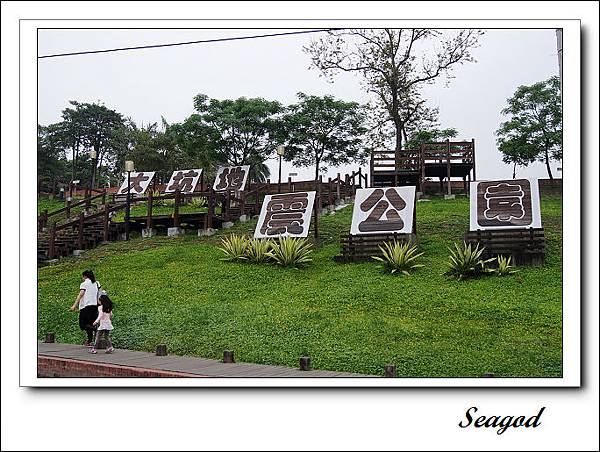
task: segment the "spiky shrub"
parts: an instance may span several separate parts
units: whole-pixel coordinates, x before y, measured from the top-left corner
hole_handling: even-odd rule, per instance
[[[498,276],[504,276],[516,273],[517,271],[512,264],[512,255],[507,258],[501,255],[497,256],[497,257],[497,267],[494,269],[494,273]]]
[[[311,245],[305,238],[284,237],[276,241],[272,242],[271,249],[269,253],[270,257],[278,264],[285,267],[297,268],[312,261],[310,255],[312,252]]]
[[[488,263],[494,260],[493,258],[485,260],[481,258],[485,248],[479,248],[479,243],[473,248],[471,244],[466,244],[464,241],[462,245],[454,244],[454,249],[449,248],[450,253],[448,265],[449,267],[444,275],[461,280],[469,278],[476,278],[491,271],[487,267]]]
[[[190,206],[197,209],[206,207],[207,205],[207,198],[205,197],[193,197],[190,202]]]
[[[271,258],[270,252],[272,245],[272,241],[258,238],[255,238],[248,241],[248,244],[246,250],[246,257],[250,262],[257,263],[263,263],[269,261]]]
[[[373,259],[382,262],[384,271],[388,273],[409,275],[411,271],[424,266],[415,262],[424,254],[422,253],[417,253],[417,245],[410,246],[408,243],[403,243],[394,241],[384,243],[383,246],[379,246],[382,253],[382,257],[376,256],[372,256]]]
[[[248,238],[243,235],[240,236],[235,234],[231,234],[231,235],[222,239],[221,242],[222,246],[218,248],[226,255],[220,260],[229,261],[241,261],[247,259],[246,255],[246,251],[248,246]]]

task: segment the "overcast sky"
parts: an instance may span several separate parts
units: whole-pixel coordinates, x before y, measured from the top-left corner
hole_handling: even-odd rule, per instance
[[[319,95],[330,94],[342,99],[363,102],[369,100],[359,86],[360,78],[350,74],[341,74],[330,84],[315,70],[308,70],[309,58],[302,50],[316,35],[300,35],[110,53],[42,59],[38,62],[39,102],[39,123],[46,125],[60,120],[61,111],[68,106],[68,101],[91,102],[100,101],[140,124],[159,122],[162,115],[169,123],[182,121],[193,112],[193,97],[200,92],[218,99],[232,99],[240,97],[261,97],[287,104],[296,102],[296,92]],[[503,119],[500,112],[519,85],[532,84],[558,74],[555,30],[525,30],[488,30],[473,53],[477,62],[458,66],[448,87],[442,82],[426,87],[423,92],[430,106],[439,107],[441,127],[455,127],[459,131],[458,139],[476,139],[477,179],[498,179],[512,177],[512,167],[502,163],[494,133]],[[96,29],[78,30],[41,29],[38,35],[38,55],[59,53],[281,32],[283,30],[133,30]],[[518,170],[517,177],[548,177],[543,163],[535,163],[528,168]],[[309,168],[295,168],[284,162],[283,178],[290,172],[297,172],[300,178],[312,178],[313,170]],[[348,167],[330,168],[325,177],[358,168],[353,164]],[[275,158],[269,162],[273,181],[277,176],[277,164]],[[554,177],[562,177],[556,169],[560,164],[555,162],[553,169]]]

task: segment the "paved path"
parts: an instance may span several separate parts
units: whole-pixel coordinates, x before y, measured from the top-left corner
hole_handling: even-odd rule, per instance
[[[303,371],[287,367],[241,363],[226,364],[216,360],[192,357],[170,355],[162,357],[157,356],[153,353],[116,349],[113,354],[106,354],[100,349],[96,355],[89,354],[89,348],[79,345],[56,343],[48,343],[38,342],[38,356],[44,356],[69,359],[113,365],[135,367],[145,369],[154,369],[191,374],[210,377],[242,377],[246,378],[261,377],[371,377],[374,376],[328,371]]]

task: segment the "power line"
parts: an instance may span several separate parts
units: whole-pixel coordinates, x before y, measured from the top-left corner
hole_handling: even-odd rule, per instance
[[[330,31],[339,30],[338,28],[333,28],[331,29],[326,29],[308,30],[270,34],[237,37],[223,38],[173,43],[128,47],[108,49],[78,52],[55,54],[38,56],[39,59],[68,56],[71,56],[115,52],[123,51],[147,49],[153,48],[166,47],[206,43],[222,42],[229,41],[253,39],[259,38],[285,36],[312,33],[318,33]]]

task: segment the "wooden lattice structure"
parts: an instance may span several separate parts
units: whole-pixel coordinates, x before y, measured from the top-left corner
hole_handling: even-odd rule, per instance
[[[383,233],[381,234],[359,235],[344,234],[340,236],[341,250],[341,255],[335,257],[336,261],[345,263],[352,262],[370,261],[372,256],[382,256],[380,246],[387,242],[393,242],[417,244],[417,234]]]
[[[485,247],[483,258],[490,258],[502,255],[507,257],[511,255],[514,265],[537,266],[544,265],[545,259],[546,241],[543,228],[521,228],[519,229],[485,230],[470,231],[465,234],[465,242],[474,246],[477,245]]]
[[[414,185],[421,192],[425,180],[429,178],[438,178],[441,182],[446,179],[446,194],[452,194],[451,178],[461,178],[466,192],[470,180],[476,180],[475,161],[475,143],[474,139],[470,141],[456,142],[449,141],[430,143],[423,143],[419,149],[408,149],[400,151],[373,151],[371,155],[370,168],[370,186],[374,187]]]

